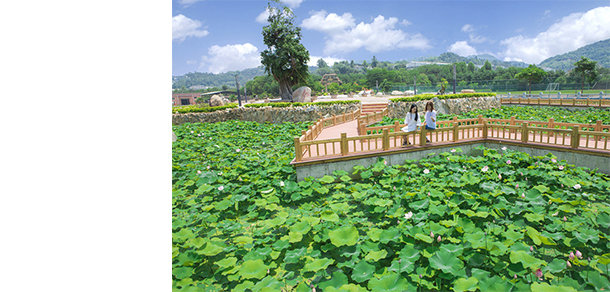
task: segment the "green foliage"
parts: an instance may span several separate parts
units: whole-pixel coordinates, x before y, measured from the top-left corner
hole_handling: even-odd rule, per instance
[[[228,109],[229,108],[236,108],[239,106],[235,103],[230,103],[230,104],[222,106],[212,107],[204,107],[196,105],[188,106],[180,106],[172,107],[172,113],[174,114],[179,113],[177,114],[191,113],[202,112],[204,113],[211,112]]]
[[[287,107],[310,106],[314,105],[317,106],[328,106],[338,104],[343,104],[360,103],[360,100],[338,100],[336,101],[313,102],[308,103],[298,102],[290,103],[292,102],[279,102],[267,103],[247,104],[243,107],[252,107],[257,108],[269,106],[272,107]]]
[[[261,54],[261,62],[265,68],[265,72],[269,75],[272,75],[279,84],[279,92],[283,100],[290,100],[292,95],[292,86],[299,84],[301,80],[306,80],[309,73],[307,63],[309,60],[309,53],[304,46],[300,43],[302,36],[300,27],[294,25],[294,15],[291,9],[286,6],[279,0],[271,0],[268,5],[269,16],[267,20],[269,24],[263,27],[263,41],[267,47]]]
[[[288,164],[294,157],[292,141],[308,125],[287,123],[279,125],[233,121],[213,124],[186,124],[172,127],[179,139],[172,146],[172,288],[176,290],[194,290],[311,291],[311,285],[325,291],[475,291],[563,291],[606,290],[610,256],[608,252],[608,229],[610,182],[607,176],[559,161],[551,154],[535,157],[520,152],[479,147],[480,157],[461,155],[461,151],[445,152],[402,165],[387,165],[381,160],[369,167],[356,166],[353,172],[337,171],[321,179],[307,178],[299,182],[295,181],[295,169]],[[527,214],[542,214],[542,220],[528,221]],[[582,258],[569,259],[569,253],[582,253]],[[538,268],[543,274],[541,281],[533,274]],[[360,176],[358,180],[345,178],[351,175]]]
[[[436,97],[442,100],[443,99],[469,98],[472,97],[483,97],[496,96],[496,93],[460,93],[458,94],[447,94],[443,95],[425,94],[421,94],[407,97],[395,98],[390,99],[390,101],[395,102],[412,102],[422,100],[430,100]]]
[[[533,64],[531,64],[526,68],[522,70],[518,73],[515,76],[515,78],[528,81],[529,88],[530,94],[531,92],[531,86],[532,82],[536,82],[542,80],[547,74],[544,70],[538,67]]]
[[[581,94],[584,89],[584,85],[585,79],[589,83],[594,82],[598,75],[596,71],[596,62],[592,61],[585,57],[581,57],[581,59],[574,63],[575,69],[574,67],[574,72],[582,77],[581,90]]]

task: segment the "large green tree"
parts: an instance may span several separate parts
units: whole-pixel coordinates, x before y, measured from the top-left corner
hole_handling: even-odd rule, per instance
[[[580,60],[574,63],[575,68],[574,69],[575,73],[582,76],[581,81],[581,93],[583,93],[585,78],[588,83],[594,82],[598,75],[596,69],[596,61],[593,61],[583,56],[582,55]]]
[[[531,94],[531,84],[532,82],[536,82],[542,80],[547,74],[544,70],[532,64],[525,68],[515,75],[515,78],[522,80],[528,81],[528,84],[529,94]]]
[[[282,100],[291,101],[293,92],[292,86],[299,84],[300,81],[306,81],[308,76],[308,69],[309,53],[300,42],[302,37],[300,27],[294,25],[294,15],[291,9],[286,6],[279,0],[273,0],[268,3],[269,16],[267,20],[269,24],[263,27],[263,41],[268,48],[261,53],[262,58],[261,63],[264,65],[266,74],[272,75],[279,85],[279,90]]]

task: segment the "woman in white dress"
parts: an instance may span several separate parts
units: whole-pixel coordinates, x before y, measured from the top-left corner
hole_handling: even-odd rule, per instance
[[[412,104],[409,111],[406,116],[405,118],[405,122],[406,126],[401,129],[403,131],[409,133],[407,132],[412,132],[417,130],[417,127],[421,126],[421,119],[419,116],[417,106],[414,104]],[[407,145],[411,144],[408,140],[408,135],[407,137],[406,135],[404,140],[403,145]]]

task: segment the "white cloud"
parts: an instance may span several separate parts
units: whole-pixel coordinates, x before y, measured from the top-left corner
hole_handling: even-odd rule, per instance
[[[408,34],[401,30],[395,28],[398,23],[398,19],[394,17],[386,18],[381,15],[377,16],[371,23],[366,23],[362,22],[356,25],[353,16],[349,13],[345,13],[341,16],[333,13],[328,14],[324,10],[310,13],[311,17],[303,21],[302,27],[323,32],[327,35],[324,49],[324,53],[328,55],[351,52],[363,48],[373,53],[383,51],[393,50],[399,48],[403,48],[423,49],[430,48],[429,40],[419,33],[412,35]]]
[[[173,17],[172,20],[172,39],[176,39],[182,42],[188,37],[203,37],[210,33],[206,30],[198,30],[203,25],[199,21],[191,19],[181,14]]]
[[[187,60],[186,63],[188,65],[192,65],[197,63],[197,61],[195,60]]]
[[[267,9],[264,10],[264,11],[259,14],[256,18],[256,22],[265,24],[266,22],[267,24],[267,20],[270,14],[269,10]]]
[[[257,67],[261,65],[261,58],[257,48],[248,42],[244,44],[228,45],[222,47],[215,45],[208,49],[208,55],[202,57],[202,62],[199,68],[203,68],[207,67],[207,71],[216,74],[225,72]]]
[[[478,55],[477,50],[473,47],[469,45],[467,41],[458,41],[450,46],[448,50],[448,51],[464,57],[472,55]]]
[[[474,31],[474,27],[470,24],[467,24],[463,26],[461,30],[463,31],[461,32],[470,32]]]
[[[204,0],[179,0],[178,2],[184,6],[182,7],[187,7],[195,3],[203,1]]]
[[[323,32],[329,34],[337,34],[343,32],[347,28],[355,26],[355,20],[351,14],[352,13],[345,13],[340,16],[338,14],[332,13],[328,14],[325,10],[322,10],[317,12],[313,11],[309,13],[311,16],[303,21],[301,25],[303,28],[315,30]]]
[[[291,8],[295,8],[299,7],[303,0],[282,0],[283,3]]]
[[[306,64],[309,66],[317,66],[317,63],[319,59],[323,59],[327,64],[329,67],[333,66],[333,64],[337,62],[344,61],[344,59],[335,58],[331,57],[326,57],[310,56],[310,59],[308,63]]]
[[[488,41],[488,38],[476,35],[477,34],[469,34],[470,42],[475,43],[475,44],[482,43]]]
[[[550,17],[551,11],[549,10],[545,10],[543,14],[543,18]]]
[[[599,7],[583,13],[574,13],[569,15],[552,25],[544,32],[540,33],[534,37],[528,37],[520,35],[509,38],[501,41],[500,44],[507,48],[502,52],[497,54],[503,56],[505,60],[513,60],[522,61],[528,63],[539,63],[549,57],[575,50],[583,46],[602,40],[610,38],[610,7]]]

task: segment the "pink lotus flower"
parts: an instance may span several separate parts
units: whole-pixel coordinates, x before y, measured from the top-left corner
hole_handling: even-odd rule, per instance
[[[534,251],[534,247],[532,246],[530,246],[530,252],[533,252]]]
[[[384,160],[384,165],[387,165],[387,161]]]
[[[523,192],[521,196],[523,198],[525,198],[525,194]]]
[[[434,235],[432,231],[431,230],[430,235],[433,239],[434,237]]]
[[[580,184],[576,184],[575,186],[574,184],[574,189],[580,189],[581,187],[581,185]]]
[[[281,187],[284,187],[285,185],[283,181],[281,181],[280,184]]]
[[[224,186],[220,186],[218,189],[219,191],[223,191],[224,190]]]
[[[409,212],[405,214],[405,219],[407,219],[407,220],[413,217],[413,214],[410,210]]]
[[[501,179],[502,179],[502,178],[501,174],[498,174],[498,178]]]
[[[503,151],[507,150],[507,147],[503,147],[501,148]]]
[[[210,166],[207,166],[207,170],[211,169],[210,168]]]
[[[485,166],[480,170],[483,172],[487,172],[489,168],[487,167],[489,166]]]
[[[559,167],[559,170],[563,170],[564,168],[561,164]]]
[[[567,221],[567,217],[565,215],[563,218],[564,223],[565,222]]]
[[[554,163],[558,162],[557,161],[557,160],[553,158],[553,159],[550,160]]]
[[[425,173],[423,174],[428,174],[430,171],[427,169],[426,168],[423,172]]]
[[[519,184],[516,184],[516,188],[518,189],[519,188]]]
[[[201,171],[199,170],[197,170],[197,174],[201,174]]]
[[[543,275],[542,271],[540,270],[542,269],[537,269],[535,273],[537,278],[541,279]]]
[[[573,252],[571,251],[569,255],[569,259],[572,260],[573,260],[575,256]]]
[[[240,149],[236,149],[236,152],[240,152]]]
[[[506,163],[510,165],[512,163],[511,160],[507,160],[507,162]]]
[[[440,244],[441,240],[442,240],[440,234],[437,238],[437,242],[439,242]]]
[[[572,266],[569,260],[567,262],[567,267],[569,268],[573,267]]]
[[[580,251],[576,250],[575,256],[581,259],[582,259],[582,255]]]
[[[451,150],[449,151],[453,153],[457,151],[455,149],[451,149]]]

